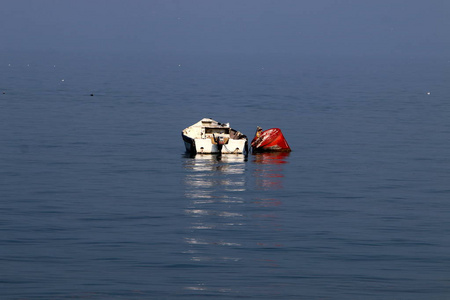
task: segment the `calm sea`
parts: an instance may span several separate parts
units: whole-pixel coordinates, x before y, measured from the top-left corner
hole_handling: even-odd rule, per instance
[[[0,63],[0,299],[405,299],[450,299],[450,61],[443,59],[371,59],[241,56],[237,55],[193,56],[9,55],[1,54]],[[180,131],[204,117],[226,122],[252,139],[256,127],[280,127],[294,152],[287,155],[216,156],[212,155],[186,156]]]

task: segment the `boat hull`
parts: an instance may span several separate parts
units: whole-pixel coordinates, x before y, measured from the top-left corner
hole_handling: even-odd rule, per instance
[[[279,128],[272,128],[261,132],[258,138],[256,135],[251,144],[253,153],[272,152],[291,152],[291,149],[284,136]]]
[[[206,118],[182,131],[182,136],[186,150],[189,154],[220,154],[218,153],[227,154],[247,154],[248,148],[248,141],[246,136],[235,130],[230,128],[228,124],[219,123],[211,119]]]
[[[241,140],[229,140],[227,144],[221,145],[212,143],[209,139],[194,139],[187,137],[183,135],[183,139],[185,146],[187,152],[194,154],[216,154],[220,153],[227,154],[245,154],[247,150],[247,141]]]

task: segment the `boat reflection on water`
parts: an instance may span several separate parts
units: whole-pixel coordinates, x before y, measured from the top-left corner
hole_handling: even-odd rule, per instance
[[[192,157],[191,155],[185,162],[184,168],[189,171],[186,175],[185,180],[186,189],[185,194],[186,198],[194,199],[192,203],[198,203],[198,199],[209,199],[210,202],[221,201],[220,199],[224,197],[231,197],[222,193],[245,190],[245,161],[243,156],[234,154],[218,155],[205,155],[199,154]]]
[[[197,155],[193,157],[186,156],[183,162],[185,175],[184,184],[184,240],[185,246],[183,268],[189,274],[183,284],[183,292],[193,297],[223,297],[236,298],[241,296],[243,284],[242,277],[235,275],[244,273],[248,275],[245,282],[247,291],[252,295],[277,294],[281,286],[268,280],[262,283],[259,274],[274,274],[281,270],[284,262],[279,251],[286,247],[284,236],[283,215],[285,208],[280,198],[284,191],[283,182],[285,171],[283,170],[289,162],[289,153],[263,153],[246,157],[242,155]]]
[[[261,153],[252,155],[253,161],[257,166],[254,172],[254,176],[256,179],[256,186],[259,188],[264,190],[281,189],[283,188],[283,183],[282,185],[284,175],[283,168],[284,164],[288,163],[288,158],[291,152],[279,152],[277,153]]]
[[[246,222],[244,214],[244,194],[246,190],[246,156],[237,154],[207,155],[198,154],[193,157],[187,155],[183,161],[185,174],[184,187],[184,196],[187,201],[184,209],[186,233],[184,238],[187,248],[184,253],[189,258],[185,265],[196,270],[190,274],[189,280],[183,288],[193,294],[212,293],[233,293],[230,282],[235,279],[224,274],[220,286],[216,283],[211,283],[209,279],[211,270],[219,268],[224,265],[237,264],[241,261],[239,250],[243,243],[234,235]]]
[[[183,155],[186,159],[184,165],[186,169],[190,169],[194,171],[205,171],[203,170],[213,171],[217,170],[224,171],[227,173],[238,171],[238,173],[243,174],[245,169],[244,164],[248,158],[246,156],[238,154],[198,154],[194,155],[188,154]]]

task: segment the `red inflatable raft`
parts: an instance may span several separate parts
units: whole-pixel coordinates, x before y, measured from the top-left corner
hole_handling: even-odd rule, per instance
[[[251,145],[252,153],[271,152],[290,152],[291,150],[287,142],[279,128],[273,128],[263,131],[262,132],[262,128],[258,127],[255,136],[252,141]]]

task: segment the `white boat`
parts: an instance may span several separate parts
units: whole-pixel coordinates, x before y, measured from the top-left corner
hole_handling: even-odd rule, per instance
[[[221,123],[209,118],[205,118],[186,128],[182,132],[182,136],[186,149],[186,151],[192,154],[209,154],[220,153],[224,154],[228,153],[243,154],[247,154],[247,148],[248,140],[246,136],[240,132],[231,128],[230,127],[229,123]]]

